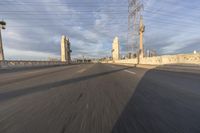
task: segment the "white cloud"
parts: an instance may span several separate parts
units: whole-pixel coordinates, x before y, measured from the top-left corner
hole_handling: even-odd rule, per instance
[[[77,4],[66,4],[62,5],[62,3],[74,3],[74,0],[65,1],[63,0],[46,0],[43,2],[37,0],[32,3],[43,3],[39,6],[34,6],[31,4],[26,4],[25,0],[16,1],[24,5],[19,6],[13,5],[0,6],[1,10],[14,11],[28,11],[20,13],[1,14],[3,18],[11,18],[6,20],[7,22],[7,28],[3,33],[3,40],[7,57],[11,58],[13,54],[10,54],[10,48],[15,54],[12,58],[18,58],[25,59],[28,54],[26,51],[31,51],[35,53],[44,53],[44,55],[38,54],[31,59],[39,59],[38,55],[41,55],[41,59],[49,55],[58,57],[60,53],[60,41],[61,35],[65,35],[69,37],[71,42],[73,52],[73,56],[79,56],[83,54],[92,57],[105,56],[109,56],[113,38],[118,35],[123,46],[126,44],[127,34],[127,9],[126,5],[128,1],[126,0],[114,0],[108,1],[104,0],[100,1],[86,1],[91,5],[84,4],[80,4],[81,2]],[[199,32],[200,32],[198,28],[193,30],[196,34],[190,34],[191,28],[199,25],[191,25],[198,22],[198,17],[192,19],[188,19],[185,17],[179,20],[182,10],[183,11],[182,15],[187,14],[190,18],[199,14],[192,10],[184,10],[183,5],[179,0],[158,1],[154,0],[145,0],[145,9],[155,12],[153,14],[147,11],[144,15],[146,28],[145,37],[145,47],[157,49],[161,53],[173,53],[181,50],[193,43],[192,39],[195,39]],[[40,15],[23,15],[27,13],[37,13]],[[193,23],[186,27],[182,22]],[[179,17],[170,17],[178,14]],[[162,23],[162,21],[168,22],[170,24]],[[177,25],[177,21],[180,21],[181,23]],[[186,31],[182,33],[180,29]],[[181,3],[174,5],[172,3]],[[57,3],[55,5],[50,2]],[[20,26],[26,26],[25,28]],[[15,52],[21,52],[18,54]]]
[[[48,60],[49,57],[54,58],[55,58],[59,59],[60,57],[60,56],[52,54],[53,53],[48,53],[33,51],[17,50],[15,49],[5,48],[5,51],[6,59],[13,60],[19,60],[23,59],[26,60]]]

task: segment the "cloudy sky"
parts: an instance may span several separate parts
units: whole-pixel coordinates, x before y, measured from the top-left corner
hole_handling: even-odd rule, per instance
[[[6,59],[43,60],[47,59],[48,57],[59,58],[60,56],[60,43],[61,35],[67,35],[70,39],[74,58],[83,56],[88,57],[99,57],[110,56],[112,41],[115,36],[119,36],[122,53],[126,53],[128,21],[128,0],[57,0],[36,0],[32,1],[28,0],[0,0],[0,19],[7,21],[7,30],[2,31],[4,47],[4,51]],[[191,1],[187,0],[164,0],[160,1],[156,0],[143,0],[144,6],[143,16],[146,29],[144,36],[144,41],[145,49],[151,49],[155,50],[160,54],[192,53],[195,50],[200,51],[200,0],[195,0]]]

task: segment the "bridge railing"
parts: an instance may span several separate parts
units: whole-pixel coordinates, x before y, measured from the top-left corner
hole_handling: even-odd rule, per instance
[[[200,54],[179,54],[175,55],[166,55],[151,57],[146,57],[138,59],[139,58],[131,59],[120,60],[110,61],[104,61],[101,63],[108,63],[125,64],[134,64],[151,65],[158,65],[175,64],[195,64],[200,65]]]
[[[33,67],[46,66],[61,65],[66,65],[69,63],[58,61],[22,61],[10,60],[6,60],[4,61],[0,61],[0,68],[9,68],[24,67]]]

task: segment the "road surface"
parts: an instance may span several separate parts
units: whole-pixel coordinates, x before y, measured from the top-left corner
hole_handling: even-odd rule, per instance
[[[200,133],[200,74],[185,73],[151,70],[104,64],[86,64],[84,65],[79,65],[32,69],[27,69],[0,71],[0,133]]]

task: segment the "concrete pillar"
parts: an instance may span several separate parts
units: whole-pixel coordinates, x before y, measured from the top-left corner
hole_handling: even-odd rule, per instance
[[[63,62],[70,63],[71,61],[71,52],[72,52],[70,48],[70,43],[69,39],[65,36],[62,36],[61,41],[61,61]]]
[[[62,36],[61,41],[61,62],[66,62],[66,37],[64,36]]]
[[[121,59],[120,58],[120,50],[119,41],[118,37],[115,37],[113,41],[112,48],[112,57],[114,61],[117,60]]]

